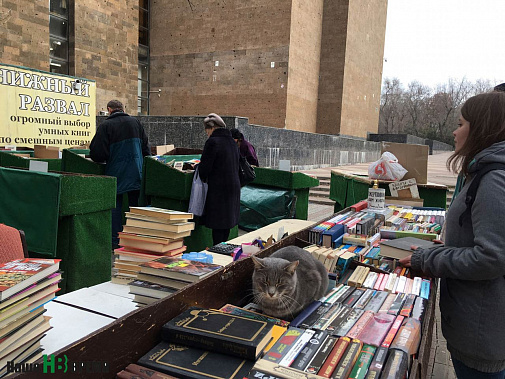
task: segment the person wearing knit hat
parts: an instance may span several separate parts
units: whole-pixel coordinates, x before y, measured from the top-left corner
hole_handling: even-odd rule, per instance
[[[198,169],[200,179],[208,184],[208,189],[204,211],[199,223],[212,230],[213,244],[217,244],[228,240],[230,230],[238,224],[240,208],[239,153],[237,146],[223,120],[218,114],[211,113],[203,121],[204,127],[208,137],[204,147]]]
[[[259,167],[259,164],[255,148],[249,141],[245,140],[244,136],[239,130],[234,128],[230,130],[232,137],[238,145],[240,154],[243,157],[245,157],[249,164],[253,166]]]
[[[501,83],[501,84],[495,86],[494,89],[495,92],[505,92],[505,83]]]

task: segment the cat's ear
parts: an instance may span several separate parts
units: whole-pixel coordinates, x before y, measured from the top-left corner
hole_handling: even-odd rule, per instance
[[[265,267],[265,266],[261,259],[254,256],[251,256],[253,262],[255,267],[255,269],[264,269]]]
[[[288,273],[292,275],[294,274],[299,263],[299,261],[297,260],[292,262],[286,266],[285,266],[284,270]]]

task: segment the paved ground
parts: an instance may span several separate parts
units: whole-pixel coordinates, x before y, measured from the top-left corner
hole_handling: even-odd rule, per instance
[[[450,356],[446,348],[446,342],[442,335],[440,321],[440,311],[438,305],[435,314],[436,319],[433,334],[433,343],[431,351],[431,357],[426,378],[437,379],[456,379]],[[449,186],[454,186],[456,182],[456,175],[446,169],[446,161],[451,154],[450,152],[429,156],[428,162],[428,181],[433,183],[442,184]],[[330,216],[333,212],[333,206],[309,203],[308,216],[309,220],[317,221]],[[320,177],[331,177],[331,168],[318,169],[305,171],[307,174]],[[342,170],[343,169],[351,172],[355,169],[366,169],[370,163],[345,166],[340,166],[336,169]],[[438,295],[437,293],[437,306],[438,304]]]

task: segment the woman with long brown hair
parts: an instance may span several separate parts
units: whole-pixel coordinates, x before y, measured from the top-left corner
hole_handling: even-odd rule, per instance
[[[451,205],[446,217],[445,246],[428,249],[415,249],[413,255],[400,261],[403,265],[440,279],[440,306],[442,318],[442,330],[459,379],[505,378],[505,166],[505,92],[493,92],[475,96],[467,100],[462,107],[458,127],[453,133],[455,140],[455,151],[448,161],[448,167],[460,173],[458,182],[461,188]],[[480,172],[482,176],[472,204],[466,202],[470,197],[469,187]],[[496,165],[494,169],[482,175],[490,164]],[[496,164],[504,164],[502,169]]]

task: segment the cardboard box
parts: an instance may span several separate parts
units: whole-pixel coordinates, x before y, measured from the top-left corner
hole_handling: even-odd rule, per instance
[[[409,172],[401,179],[404,180],[414,178],[418,184],[427,184],[427,167],[429,151],[429,146],[425,145],[408,144],[387,142],[382,142],[381,154],[387,151],[395,155],[399,163]]]
[[[59,147],[55,146],[35,145],[34,146],[34,158],[56,159],[60,158],[60,154]]]
[[[156,155],[162,155],[175,149],[175,147],[172,143],[171,145],[164,145],[156,146]]]

